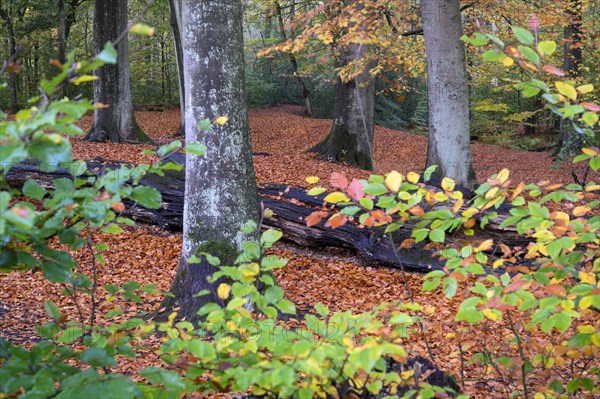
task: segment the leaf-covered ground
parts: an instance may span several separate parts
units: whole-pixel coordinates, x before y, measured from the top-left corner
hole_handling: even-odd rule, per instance
[[[287,296],[304,310],[320,301],[335,310],[365,310],[383,301],[410,300],[400,271],[367,263],[358,257],[341,250],[318,250],[299,248],[289,244],[279,244],[274,251],[290,260],[288,266],[278,272],[277,277]],[[303,117],[297,106],[283,106],[269,109],[250,111],[250,118],[257,181],[306,185],[305,176],[319,176],[327,181],[332,172],[340,172],[349,177],[367,177],[368,172],[316,159],[303,151],[318,142],[328,131],[330,121]],[[422,275],[407,274],[408,284],[417,301],[425,306],[425,329],[431,349],[440,368],[457,376],[467,392],[477,397],[506,397],[505,387],[495,371],[478,363],[467,365],[466,360],[483,347],[492,348],[510,333],[501,322],[488,322],[489,331],[474,330],[466,325],[454,321],[454,315],[461,300],[470,294],[462,288],[453,300],[447,300],[441,292],[420,293]],[[152,227],[139,225],[113,237],[99,233],[94,238],[111,244],[105,265],[99,265],[98,284],[120,284],[133,280],[143,284],[152,283],[162,290],[167,290],[175,274],[181,246],[181,236]],[[62,287],[46,282],[40,274],[28,272],[0,275],[0,329],[2,336],[17,342],[30,342],[38,339],[34,327],[48,320],[43,308],[43,300],[53,300],[74,320],[79,310],[88,316],[90,307],[89,298],[82,296],[75,300],[61,294]],[[476,144],[472,148],[476,174],[482,180],[505,167],[510,169],[512,182],[549,180],[556,183],[572,183],[570,164],[552,171],[553,161],[548,153],[518,151]],[[374,154],[377,174],[395,170],[405,173],[424,169],[427,137],[381,128],[376,128]],[[75,158],[86,159],[99,157],[137,162],[151,162],[153,157],[140,155],[143,145],[92,144],[76,139],[73,144]],[[169,142],[179,123],[179,109],[168,109],[163,112],[137,112],[137,120],[148,134],[161,144]],[[118,307],[133,314],[141,310],[157,310],[160,302],[156,296],[144,296],[145,304],[134,304],[107,297],[107,292],[100,288],[100,313]],[[533,331],[524,333],[528,341],[535,344],[534,351],[560,339],[558,335],[548,335]],[[133,372],[156,360],[156,356],[149,349],[146,355],[124,365],[122,371]],[[423,340],[414,335],[405,342],[411,356],[421,355],[428,356]],[[84,272],[91,271],[90,256],[84,251],[75,254]],[[542,371],[535,373],[532,384],[544,384],[550,376]],[[90,127],[91,117],[85,117],[81,125],[85,129]],[[516,347],[507,346],[498,349],[515,354]],[[500,370],[507,377],[519,378],[509,370]],[[600,181],[598,174],[589,178]],[[580,167],[576,172],[583,175]]]

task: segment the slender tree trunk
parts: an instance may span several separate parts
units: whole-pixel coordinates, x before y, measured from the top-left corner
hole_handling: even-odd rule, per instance
[[[96,108],[94,112],[94,124],[86,139],[92,141],[110,141],[115,143],[126,142],[153,142],[139,127],[133,112],[132,95],[130,77],[127,34],[116,45],[118,53],[118,61],[116,65],[105,65],[95,72],[99,78],[94,81],[94,101],[108,106]],[[127,29],[127,0],[96,0],[94,12],[94,51],[97,53],[101,51],[106,42],[115,40]]]
[[[477,183],[473,169],[470,146],[469,91],[467,78],[465,49],[460,38],[463,34],[459,0],[421,0],[421,7],[426,51],[428,78],[429,131],[427,166],[438,165],[435,175],[439,178],[446,176],[453,178],[458,184],[471,188]]]
[[[268,2],[265,7],[264,20],[263,47],[270,45],[269,40],[271,38],[272,24],[273,14],[272,5]],[[263,77],[268,79],[272,78],[273,72],[272,58],[266,57],[263,61]]]
[[[582,0],[567,0],[565,7],[565,15],[567,20],[567,24],[564,29],[563,69],[570,78],[576,79],[581,76],[582,54],[582,29],[583,7]],[[585,142],[566,120],[561,118],[559,122],[559,143],[556,154],[560,160],[564,159],[576,153]]]
[[[9,54],[9,62],[16,62],[17,48],[14,30],[13,22],[11,17],[6,10],[2,8],[2,5],[0,1],[0,17],[4,20],[7,31],[7,39]],[[10,110],[11,113],[16,113],[18,110],[18,98],[17,77],[16,73],[11,72],[9,75],[9,82]]]
[[[179,98],[181,118],[179,127],[176,135],[185,135],[185,90],[184,81],[185,83],[183,60],[182,31],[182,7],[181,0],[169,0],[170,14],[170,23],[172,27],[178,76],[179,90]]]
[[[291,51],[288,56],[291,66],[291,70],[297,83],[299,89],[303,98],[305,105],[305,111],[307,115],[312,115],[312,109],[310,99],[310,93],[304,82],[299,74],[297,60]],[[278,1],[275,1],[274,4],[277,15],[279,27],[280,36],[282,41],[287,41],[287,36],[285,29],[281,8],[281,7]]]
[[[360,62],[368,56],[369,45],[362,42],[362,38],[366,35],[366,27],[367,21],[363,20],[358,44],[353,42],[341,49],[338,58],[341,69],[347,68],[352,62],[359,64],[362,71],[351,80],[345,81],[338,76],[336,86],[333,125],[328,135],[319,143],[308,150],[329,159],[359,167],[360,169],[372,170],[374,166],[372,153],[374,134],[375,79],[368,71],[373,67],[372,63]],[[346,2],[346,6],[352,11],[356,11],[354,0]],[[358,4],[359,11],[362,11],[362,5]]]
[[[214,284],[207,283],[207,278],[216,270],[206,262],[190,265],[188,259],[197,251],[208,252],[220,258],[223,264],[231,264],[242,249],[242,242],[249,238],[239,230],[247,220],[258,221],[258,201],[244,91],[244,67],[241,0],[207,0],[199,2],[194,0],[183,0],[183,25],[185,33],[183,54],[186,95],[186,143],[203,142],[207,147],[206,155],[200,157],[189,153],[186,157],[186,174],[182,258],[171,291],[175,297],[166,299],[163,305],[168,309],[179,306],[179,316],[194,321],[198,319],[197,310],[207,300],[218,301]],[[197,122],[207,118],[212,120],[219,116],[229,116],[228,122],[221,126],[216,125],[209,131],[198,131]],[[212,290],[212,295],[200,297],[193,296],[202,289]]]

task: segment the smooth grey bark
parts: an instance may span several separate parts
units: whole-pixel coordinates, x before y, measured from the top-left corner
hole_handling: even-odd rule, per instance
[[[460,185],[471,188],[477,184],[473,169],[470,145],[469,101],[469,91],[466,67],[466,58],[464,46],[460,38],[463,34],[459,0],[421,0],[421,6],[427,63],[428,85],[429,127],[428,149],[426,166],[438,165],[435,176],[439,178],[446,176],[453,178]]]
[[[177,69],[178,73],[179,93],[179,97],[181,118],[179,127],[176,133],[178,135],[185,135],[185,94],[183,57],[182,34],[182,5],[181,0],[169,0],[170,22],[172,28],[175,51]]]
[[[96,0],[94,8],[94,49],[96,53],[100,52],[106,43],[121,37],[116,46],[118,54],[118,61],[116,65],[107,64],[96,71],[98,79],[94,80],[94,102],[104,104],[109,107],[95,108],[93,126],[86,138],[90,141],[110,141],[115,143],[126,142],[152,142],[151,138],[146,135],[139,126],[134,116],[130,78],[128,41],[127,34],[121,36],[127,28],[127,0]]]
[[[244,100],[244,62],[242,28],[243,24],[241,0],[207,0],[203,1],[185,0],[183,4],[183,53],[186,99],[185,122],[187,143],[202,142],[208,147],[205,156],[186,155],[186,176],[183,227],[183,244],[181,261],[171,291],[175,297],[166,299],[163,305],[166,309],[178,307],[179,318],[184,317],[188,320],[198,320],[197,311],[202,304],[208,301],[220,301],[215,293],[216,287],[205,280],[216,270],[207,263],[193,264],[188,263],[190,256],[198,251],[208,252],[220,258],[223,264],[230,264],[242,249],[242,243],[250,238],[240,231],[241,226],[249,220],[258,221],[258,199],[253,164],[246,104]],[[207,118],[212,120],[219,116],[226,116],[230,119],[222,126],[216,125],[209,131],[200,131],[197,127],[198,122]],[[193,296],[202,289],[211,290],[212,295],[200,297]]]
[[[325,158],[355,166],[367,170],[372,170],[374,166],[372,153],[374,134],[375,79],[368,71],[374,66],[370,63],[362,66],[362,71],[354,78],[348,81],[344,81],[338,76],[336,80],[335,100],[333,122],[331,130],[324,139],[308,151],[317,153]],[[350,44],[340,50],[338,58],[339,67],[344,68],[354,62],[358,62],[368,57],[369,45],[360,42]],[[345,2],[347,6],[353,6],[354,0]]]
[[[0,16],[4,21],[7,31],[7,41],[9,52],[9,63],[16,62],[17,48],[14,29],[13,21],[7,10],[2,7],[2,1],[0,0]],[[17,85],[17,77],[16,73],[12,72],[9,75],[9,80],[10,112],[15,114],[18,110],[18,98],[17,94],[18,90]]]

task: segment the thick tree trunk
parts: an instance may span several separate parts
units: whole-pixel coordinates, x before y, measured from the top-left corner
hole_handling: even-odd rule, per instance
[[[475,175],[473,170],[470,146],[469,102],[469,92],[466,68],[466,59],[464,47],[460,38],[463,34],[459,0],[421,0],[421,6],[426,52],[428,79],[429,132],[427,166],[438,165],[436,176],[440,178],[446,176],[453,178],[458,184],[472,188],[476,183]]]
[[[189,264],[189,257],[199,251],[209,252],[227,262],[232,262],[242,248],[242,243],[251,238],[240,231],[241,226],[249,220],[258,221],[258,203],[244,89],[244,61],[242,27],[243,21],[241,0],[210,0],[199,2],[191,0],[185,0],[183,4],[183,29],[185,33],[183,51],[186,104],[185,119],[187,144],[200,142],[208,146],[205,156],[187,155],[186,160],[186,175],[182,259],[171,291],[175,297],[166,299],[164,306],[168,308],[179,307],[179,316],[196,321],[198,309],[203,302],[217,300],[214,284],[207,283],[207,279],[215,269],[207,263]],[[216,125],[209,131],[198,131],[197,123],[206,118],[213,120],[219,116],[228,116],[229,120],[223,125]],[[193,297],[201,289],[209,289],[214,294],[202,297]]]
[[[97,104],[102,103],[107,107],[97,107],[94,112],[94,124],[86,139],[92,141],[110,141],[115,143],[126,142],[153,142],[139,126],[134,116],[129,66],[128,43],[127,34],[116,45],[118,53],[118,61],[116,65],[105,65],[96,71],[98,79],[94,81],[94,99]],[[96,0],[94,11],[94,49],[96,53],[100,52],[107,42],[117,39],[127,28],[127,0]]]
[[[305,113],[308,115],[312,115],[312,108],[310,100],[310,93],[300,75],[297,60],[291,51],[288,55],[291,67],[291,71],[297,83],[299,89],[303,98],[305,106]],[[278,1],[275,1],[274,4],[277,15],[280,35],[282,41],[287,41],[287,36],[284,25],[281,7]]]
[[[4,20],[7,31],[7,41],[9,53],[9,62],[16,62],[17,48],[12,18],[5,9],[3,9],[0,2],[0,17]],[[11,72],[9,75],[9,82],[10,110],[11,113],[16,113],[18,110],[18,101],[17,74]]]
[[[582,29],[583,7],[582,0],[567,0],[565,7],[565,15],[568,22],[564,29],[563,69],[570,78],[576,79],[581,76],[582,54]],[[584,143],[583,139],[572,127],[568,121],[561,119],[559,123],[559,143],[556,154],[559,159],[563,160],[568,157],[577,153]]]
[[[362,168],[360,169],[372,170],[374,166],[372,153],[374,134],[375,79],[369,71],[373,65],[361,63],[362,71],[350,80],[346,81],[339,77],[336,81],[336,89],[333,124],[329,134],[319,143],[308,150],[330,159]],[[362,43],[362,35],[356,43],[352,43],[341,49],[338,57],[341,70],[347,67],[352,63],[359,63],[367,57],[369,45]],[[365,32],[361,31],[361,35]]]

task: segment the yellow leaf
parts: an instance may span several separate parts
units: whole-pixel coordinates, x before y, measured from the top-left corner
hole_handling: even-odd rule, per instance
[[[501,319],[501,314],[499,311],[492,309],[485,309],[481,312],[483,312],[484,316],[490,320],[495,321]]]
[[[438,192],[434,195],[434,199],[439,202],[442,202],[447,200],[449,198],[445,194],[441,192]]]
[[[393,193],[396,193],[399,189],[402,183],[403,176],[398,172],[394,170],[388,174],[385,180],[385,184],[388,189]]]
[[[577,217],[583,216],[591,210],[589,207],[585,206],[578,206],[573,209],[573,215]]]
[[[555,85],[559,93],[572,100],[576,100],[577,98],[577,93],[576,88],[569,84],[560,81],[556,81]]]
[[[154,34],[155,30],[154,28],[142,23],[137,23],[132,26],[131,27],[129,31],[131,33],[143,35],[147,36],[151,36]]]
[[[335,204],[339,202],[346,202],[350,200],[347,196],[340,192],[335,192],[328,195],[324,198],[325,201],[330,203]]]
[[[545,395],[541,392],[536,392],[535,396],[534,394],[534,399],[545,399]]]
[[[600,190],[600,185],[590,185],[586,187],[585,190],[587,192],[597,191]]]
[[[579,273],[579,277],[582,282],[587,283],[592,285],[596,285],[596,277],[594,273],[589,272],[584,272],[580,271]]]
[[[488,250],[492,247],[493,243],[493,239],[488,239],[480,243],[476,250],[476,252],[479,252]]]
[[[98,76],[92,75],[82,75],[70,81],[75,85],[79,85],[79,84],[95,80],[99,79],[98,78]]]
[[[419,183],[418,182],[421,176],[417,173],[413,172],[409,172],[406,177],[407,181],[408,181],[413,184]]]
[[[591,148],[582,148],[582,152],[587,155],[594,156],[598,155],[598,153],[594,150]]]
[[[586,94],[592,92],[594,88],[592,84],[585,84],[587,85],[582,85],[577,87],[577,91],[582,94]]]
[[[498,193],[499,189],[498,187],[494,187],[488,191],[485,196],[485,199],[490,199],[492,198]]]
[[[100,103],[95,103],[94,106],[95,108],[100,109],[109,108],[110,106],[111,105]]]
[[[502,61],[503,65],[507,67],[513,66],[514,62],[513,58],[506,56]]]
[[[221,299],[226,299],[228,298],[231,291],[231,287],[230,285],[225,283],[221,283],[218,288],[217,291],[218,297]]]
[[[498,173],[497,178],[499,179],[500,183],[501,184],[505,183],[508,180],[510,173],[508,169],[504,168]]]
[[[315,184],[321,179],[317,176],[310,176],[305,179],[307,183],[311,184]]]
[[[226,116],[219,116],[212,122],[215,124],[219,125],[223,125],[228,122],[228,117]]]
[[[503,265],[504,261],[504,259],[499,259],[495,261],[494,262],[492,266],[494,270],[495,269]]]
[[[582,326],[578,326],[577,329],[579,333],[584,333],[591,334],[595,333],[595,329],[593,326],[589,325],[586,325]]]
[[[408,380],[408,379],[413,377],[414,373],[414,369],[408,369],[410,370],[403,371],[401,374],[402,379],[404,380]]]
[[[447,191],[451,191],[454,189],[455,185],[455,181],[451,178],[448,177],[444,177],[441,184],[442,188]]]

